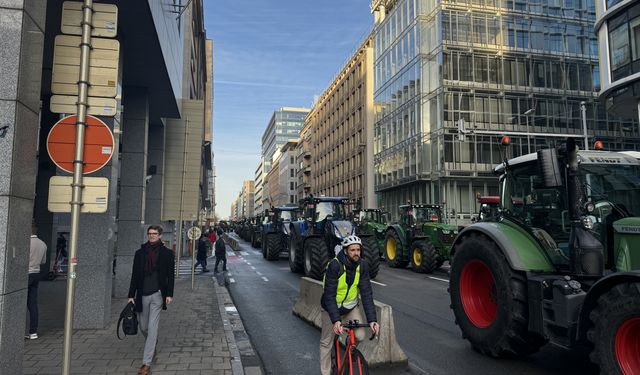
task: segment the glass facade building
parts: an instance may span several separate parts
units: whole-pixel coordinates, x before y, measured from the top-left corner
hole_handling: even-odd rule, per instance
[[[600,82],[597,39],[594,32],[595,0],[373,0],[372,7],[376,21],[374,32],[375,85],[374,92],[376,115],[374,139],[375,186],[380,206],[396,215],[398,205],[407,201],[443,204],[449,217],[466,223],[479,209],[475,196],[497,194],[497,179],[491,169],[502,160],[499,144],[502,135],[511,135],[509,158],[532,152],[561,140],[568,135],[584,142],[580,102],[585,102],[589,143],[596,138],[604,141],[608,149],[633,149],[638,147],[638,132],[631,122],[611,119],[597,99]],[[467,132],[463,140],[457,135],[461,119]]]
[[[270,172],[273,155],[276,151],[288,142],[289,139],[297,139],[304,124],[304,120],[310,110],[303,108],[290,108],[284,107],[275,111],[262,137],[262,156],[264,159],[264,168],[266,172]]]

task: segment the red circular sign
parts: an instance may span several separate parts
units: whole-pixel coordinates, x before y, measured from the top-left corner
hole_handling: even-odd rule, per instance
[[[85,129],[84,150],[84,161],[83,174],[87,174],[92,173],[100,169],[108,163],[113,155],[114,145],[114,138],[112,133],[108,126],[101,120],[93,116],[87,115],[85,121],[87,125]],[[52,128],[47,137],[47,151],[52,161],[61,169],[69,173],[73,173],[73,162],[75,155],[76,131],[76,126],[77,116],[73,115],[59,120]]]

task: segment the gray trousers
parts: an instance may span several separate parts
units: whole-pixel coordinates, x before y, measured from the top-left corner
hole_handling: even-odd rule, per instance
[[[151,295],[142,297],[142,312],[138,315],[140,330],[146,339],[144,349],[143,360],[143,364],[151,365],[156,347],[158,332],[160,312],[161,312],[163,303],[161,291],[158,291]]]
[[[331,371],[331,351],[335,334],[333,331],[333,324],[327,312],[322,309],[321,316],[321,335],[319,348],[320,354],[320,366],[322,375],[330,375]],[[361,323],[366,323],[359,305],[341,318],[343,323],[349,320],[357,320]],[[356,341],[359,343],[366,338],[366,328],[359,328],[355,330]]]

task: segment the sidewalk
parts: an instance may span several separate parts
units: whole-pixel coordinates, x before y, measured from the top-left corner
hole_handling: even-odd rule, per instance
[[[213,374],[228,375],[261,374],[259,364],[243,368],[242,361],[243,354],[238,349],[236,339],[238,327],[235,323],[238,317],[234,316],[235,308],[225,287],[218,284],[211,273],[196,273],[195,288],[191,291],[191,275],[181,271],[181,277],[176,279],[173,303],[161,315],[157,357],[151,369],[153,375],[172,374]],[[113,298],[112,303],[111,322],[104,330],[76,330],[73,335],[72,370],[73,374],[136,374],[141,364],[144,339],[142,335],[130,336],[121,341],[116,338],[116,325],[119,314],[127,300]],[[64,297],[66,293],[66,280],[40,283],[40,318],[39,340],[25,340],[25,353],[23,359],[23,374],[61,374],[64,327]],[[180,270],[190,267],[190,261],[184,260]],[[251,345],[245,342],[241,346]]]

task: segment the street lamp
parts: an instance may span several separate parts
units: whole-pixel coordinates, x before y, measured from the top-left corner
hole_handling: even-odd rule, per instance
[[[530,115],[534,113],[536,108],[534,107],[524,112],[524,114],[526,117],[527,136],[528,152],[529,153],[531,153],[530,138],[529,120],[529,115]]]

